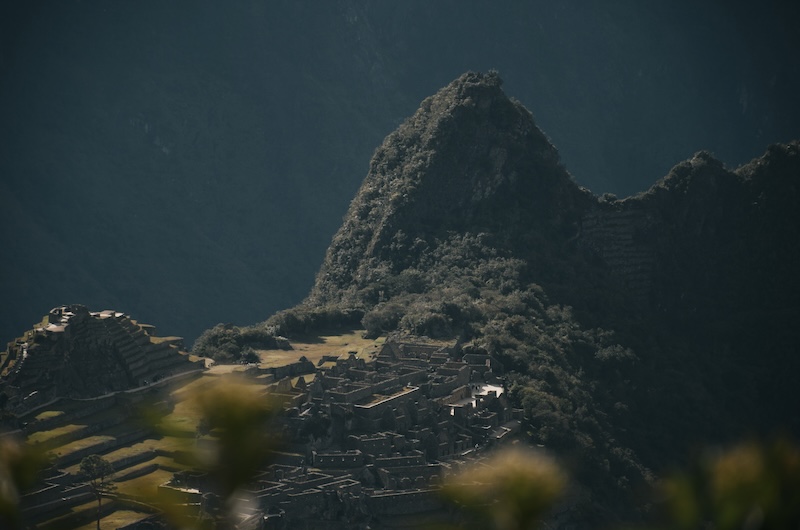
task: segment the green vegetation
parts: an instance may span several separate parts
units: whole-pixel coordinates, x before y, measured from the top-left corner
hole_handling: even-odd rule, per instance
[[[101,518],[101,528],[110,528],[110,529],[122,527],[131,524],[148,516],[149,514],[136,511],[126,510],[115,510],[114,512]],[[78,530],[93,530],[95,526],[94,524],[88,524],[75,529]]]
[[[40,470],[48,464],[48,459],[44,453],[38,449],[22,443],[10,436],[0,437],[0,528],[17,528],[21,526],[22,522],[19,504],[21,494],[35,483]]]
[[[448,479],[442,490],[442,495],[459,506],[466,513],[460,528],[493,528],[497,530],[531,530],[538,527],[549,514],[554,505],[564,494],[568,481],[566,473],[552,458],[540,452],[535,452],[529,449],[512,448],[498,452],[479,464],[470,466]]]
[[[53,451],[54,455],[61,458],[67,457],[73,453],[95,446],[101,447],[107,442],[113,442],[116,438],[116,433],[121,432],[119,429],[115,429],[113,434],[102,434],[90,436],[76,440],[67,444],[60,446]]]
[[[636,496],[672,466],[682,464],[689,448],[700,443],[723,443],[753,430],[764,434],[781,427],[796,428],[792,374],[800,369],[791,322],[800,318],[796,301],[800,277],[786,265],[800,262],[800,247],[791,243],[797,230],[797,187],[778,186],[800,174],[800,144],[780,146],[733,173],[705,152],[678,166],[648,192],[626,200],[599,199],[577,186],[559,162],[558,154],[521,104],[504,96],[498,76],[467,73],[431,97],[376,150],[368,174],[330,246],[311,293],[303,303],[251,328],[289,336],[362,326],[368,338],[389,333],[455,339],[464,353],[488,353],[503,362],[512,403],[524,411],[527,442],[546,446],[572,463],[571,474],[591,491],[590,511],[601,505],[608,520],[645,517],[650,507]],[[245,329],[217,329],[201,344],[230,344],[231,358],[243,354]]]
[[[780,438],[768,443],[760,443],[753,441],[742,443],[726,451],[707,451],[698,458],[690,469],[667,478],[661,488],[667,511],[677,528],[692,529],[711,526],[719,530],[731,530],[745,528],[756,528],[765,530],[799,528],[800,524],[800,448],[785,438]]]
[[[641,528],[684,529],[713,528],[719,530],[749,529],[768,530],[791,530],[800,526],[800,447],[784,438],[767,443],[749,442],[741,443],[726,450],[708,450],[693,461],[689,470],[668,475],[659,485],[657,491],[651,491],[648,500],[656,505],[657,510]],[[527,530],[545,527],[542,523],[555,515],[553,511],[558,501],[567,493],[568,477],[563,467],[549,456],[529,449],[511,448],[502,451],[449,477],[442,490],[443,496],[461,508],[466,513],[456,528],[464,529]]]
[[[58,410],[48,410],[39,414],[34,418],[38,421],[48,419],[59,416],[64,414],[64,411]]]
[[[785,437],[765,443],[753,442],[742,443],[725,450],[707,450],[692,460],[684,472],[668,474],[655,488],[639,491],[655,507],[637,527],[660,529],[696,529],[711,525],[720,530],[747,528],[762,530],[791,530],[800,523],[800,447]],[[552,454],[519,445],[513,445],[460,468],[459,472],[449,476],[442,490],[443,497],[454,504],[455,529],[533,530],[557,520],[559,503],[566,495],[573,496],[566,506],[574,508],[576,499],[584,494],[572,488],[574,477]],[[241,381],[220,379],[216,384],[187,388],[192,403],[214,435],[214,450],[190,449],[193,467],[211,473],[224,498],[246,484],[263,464],[269,461],[277,441],[273,412],[256,385]],[[112,483],[113,467],[105,457],[93,455],[83,459],[80,465],[81,474],[88,482],[97,499],[97,514],[100,521],[134,521],[145,516],[142,512],[114,508],[112,513],[103,514],[100,509],[103,498],[115,490],[159,506],[171,523],[182,528],[210,529],[224,527],[231,523],[230,514],[223,509],[210,518],[198,519],[194,511],[171,501],[155,488],[171,477],[171,471],[159,470],[135,479]],[[34,462],[24,445],[10,445],[5,439],[0,460],[0,482],[3,486],[0,511],[5,527],[15,528],[16,499],[7,495],[26,482],[24,476],[33,476],[42,461]],[[82,505],[41,527],[54,528],[76,524],[91,505]],[[26,470],[21,474],[10,470]]]
[[[119,481],[116,484],[120,494],[130,495],[136,498],[152,499],[157,498],[158,492],[158,486],[167,482],[172,478],[175,471],[180,470],[175,468],[172,469],[158,468],[142,475],[138,477]]]
[[[389,333],[456,340],[461,353],[486,353],[502,362],[511,401],[524,412],[524,443],[544,446],[570,463],[570,475],[589,492],[582,507],[586,519],[599,525],[621,519],[643,520],[651,516],[651,505],[640,498],[669,467],[682,462],[689,446],[737,439],[746,428],[764,432],[796,419],[794,374],[800,369],[792,324],[798,319],[798,276],[791,265],[800,262],[800,250],[793,244],[797,226],[797,187],[775,185],[800,173],[800,144],[779,147],[734,174],[704,152],[681,164],[649,192],[623,201],[596,198],[576,186],[558,161],[558,154],[521,105],[503,96],[498,76],[469,73],[424,103],[376,152],[369,174],[332,243],[311,294],[304,303],[255,326],[218,325],[198,338],[193,353],[225,363],[262,361],[266,351],[287,346],[281,337],[322,337],[331,330],[365,329],[366,340]],[[225,498],[267,460],[277,441],[268,427],[274,409],[253,387],[200,385],[185,393],[196,400],[197,409],[176,407],[161,418],[163,450],[214,475]],[[766,511],[784,503],[765,495],[755,508],[743,501],[757,495],[755,484],[792,491],[795,483],[779,474],[770,451],[746,450],[729,466],[726,459],[700,465],[699,478],[685,479],[689,493],[674,490],[679,523],[693,528],[707,521],[731,528],[760,515],[775,528],[795,519],[794,513],[767,520]],[[502,484],[478,495],[525,505],[502,507],[503,520],[489,509],[482,515],[499,528],[528,528],[537,523],[558,487],[531,494],[523,482],[537,472],[500,463]],[[112,430],[57,448],[57,457],[117,439]],[[218,450],[203,454],[181,449],[194,431],[219,440]],[[727,489],[719,473],[755,478]],[[133,482],[150,493],[161,471]],[[777,449],[777,459],[794,471],[794,452]],[[67,427],[38,435],[40,441],[70,432]],[[311,423],[308,434],[318,437],[327,427]],[[469,491],[454,494],[469,503]],[[512,484],[517,497],[502,489]]]
[[[364,330],[359,329],[336,334],[325,333],[317,335],[305,336],[299,335],[292,338],[291,345],[291,350],[257,350],[260,358],[260,365],[264,367],[281,366],[292,363],[304,358],[315,365],[325,356],[339,356],[348,354],[354,350],[358,356],[368,357],[376,353],[385,338],[372,339],[364,337]],[[313,373],[305,376],[306,381],[313,377]]]
[[[43,530],[61,530],[67,528],[73,528],[79,525],[83,525],[87,526],[93,530],[96,530],[96,505],[93,499],[91,502],[78,505],[65,510],[56,517],[39,526]],[[113,508],[113,501],[104,503],[104,512]]]
[[[86,428],[86,425],[81,425],[69,424],[51,430],[32,433],[28,438],[28,442],[33,444],[44,443],[56,437],[81,430]]]
[[[278,313],[262,324],[241,327],[230,324],[219,324],[203,333],[194,344],[192,354],[211,358],[220,363],[251,362],[286,364],[303,356],[316,363],[322,356],[373,347],[380,333],[368,330],[366,339],[362,336],[361,325],[363,311],[340,310],[332,307],[315,309],[299,306]],[[283,336],[291,337],[291,345]]]
[[[277,348],[278,344],[274,328],[267,326],[238,327],[231,324],[219,324],[213,328],[204,332],[194,343],[192,351],[195,355],[211,358],[221,362],[257,362],[257,358],[253,352],[253,348]]]
[[[87,484],[90,490],[97,500],[97,530],[100,530],[100,523],[102,516],[102,498],[112,495],[117,489],[113,481],[114,469],[110,462],[97,455],[91,455],[82,459],[80,466],[79,475]]]

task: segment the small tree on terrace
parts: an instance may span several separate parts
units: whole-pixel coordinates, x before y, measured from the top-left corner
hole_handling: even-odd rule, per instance
[[[102,501],[102,497],[110,495],[116,490],[116,485],[112,482],[114,470],[110,462],[98,455],[91,455],[86,457],[81,461],[79,473],[81,477],[86,483],[97,500],[98,504],[97,511],[97,530],[100,530],[100,522],[102,515],[101,511]]]

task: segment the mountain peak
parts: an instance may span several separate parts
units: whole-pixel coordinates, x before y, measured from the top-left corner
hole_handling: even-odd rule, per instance
[[[394,274],[414,265],[418,254],[405,247],[431,248],[452,234],[482,234],[494,240],[500,248],[512,247],[533,230],[569,230],[576,203],[588,195],[579,188],[560,164],[558,152],[536,126],[530,112],[502,91],[502,80],[495,72],[484,74],[467,72],[422,102],[417,112],[386,138],[374,155],[367,175],[329,249],[309,300],[314,304],[339,303],[344,293],[362,290],[377,270],[389,269]],[[357,296],[353,305],[361,307],[363,301]]]
[[[533,150],[542,163],[558,166],[559,155],[541,131],[537,128],[529,111],[516,101],[509,99],[501,89],[502,81],[496,72],[485,74],[467,72],[422,102],[418,110],[393,133],[389,135],[374,155],[366,184],[378,177],[389,178],[397,188],[402,184],[419,180],[423,175],[421,171],[399,173],[394,169],[412,162],[415,169],[424,169],[422,163],[435,170],[424,174],[425,178],[439,180],[448,178],[457,182],[462,191],[476,191],[471,196],[474,203],[489,194],[485,186],[494,182],[494,188],[503,180],[516,178],[516,173],[510,167],[509,151],[516,147]],[[449,168],[435,167],[433,163],[447,164]],[[467,169],[463,174],[458,169]]]
[[[468,73],[433,95],[376,150],[369,172],[329,249],[307,301],[273,317],[259,329],[274,329],[288,335],[360,325],[371,338],[392,333],[453,340],[460,355],[493,355],[504,366],[531,440],[583,462],[582,480],[596,505],[624,507],[626,498],[653,478],[649,469],[662,468],[698,439],[715,440],[741,433],[744,425],[766,431],[782,424],[798,430],[793,408],[798,356],[786,356],[793,343],[792,325],[798,318],[798,225],[797,176],[800,172],[799,144],[772,147],[765,156],[731,172],[705,151],[678,165],[647,192],[621,200],[608,196],[597,198],[576,185],[558,161],[558,154],[523,107],[503,94],[498,76]]]
[[[485,113],[490,112],[493,106],[508,99],[502,90],[502,80],[496,72],[485,74],[474,72],[466,72],[433,95],[423,100],[417,112],[403,124],[398,132],[403,131],[405,127],[418,128],[424,124],[424,128],[430,133],[460,109],[472,109]]]

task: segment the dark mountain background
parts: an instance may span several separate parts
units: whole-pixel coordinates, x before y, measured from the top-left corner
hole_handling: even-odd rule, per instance
[[[596,193],[610,192],[623,196],[646,189],[678,162],[705,148],[732,168],[762,154],[768,144],[800,137],[798,9],[793,2],[692,2],[646,3],[520,2],[501,6],[479,1],[335,2],[108,2],[70,1],[5,2],[0,9],[0,243],[0,339],[11,340],[56,305],[81,302],[94,309],[113,308],[155,324],[162,332],[193,338],[219,320],[250,324],[299,301],[308,293],[329,241],[368,169],[372,149],[418,107],[419,101],[467,70],[500,70],[505,91],[530,108],[577,182]]]

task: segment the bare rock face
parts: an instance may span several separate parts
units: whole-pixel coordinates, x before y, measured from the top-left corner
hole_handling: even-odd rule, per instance
[[[87,398],[145,385],[174,374],[198,368],[182,350],[181,338],[156,338],[154,327],[136,322],[123,313],[113,311],[91,312],[82,304],[56,307],[37,325],[10,344],[2,358],[0,387],[4,408],[14,413],[23,412],[57,397]]]

